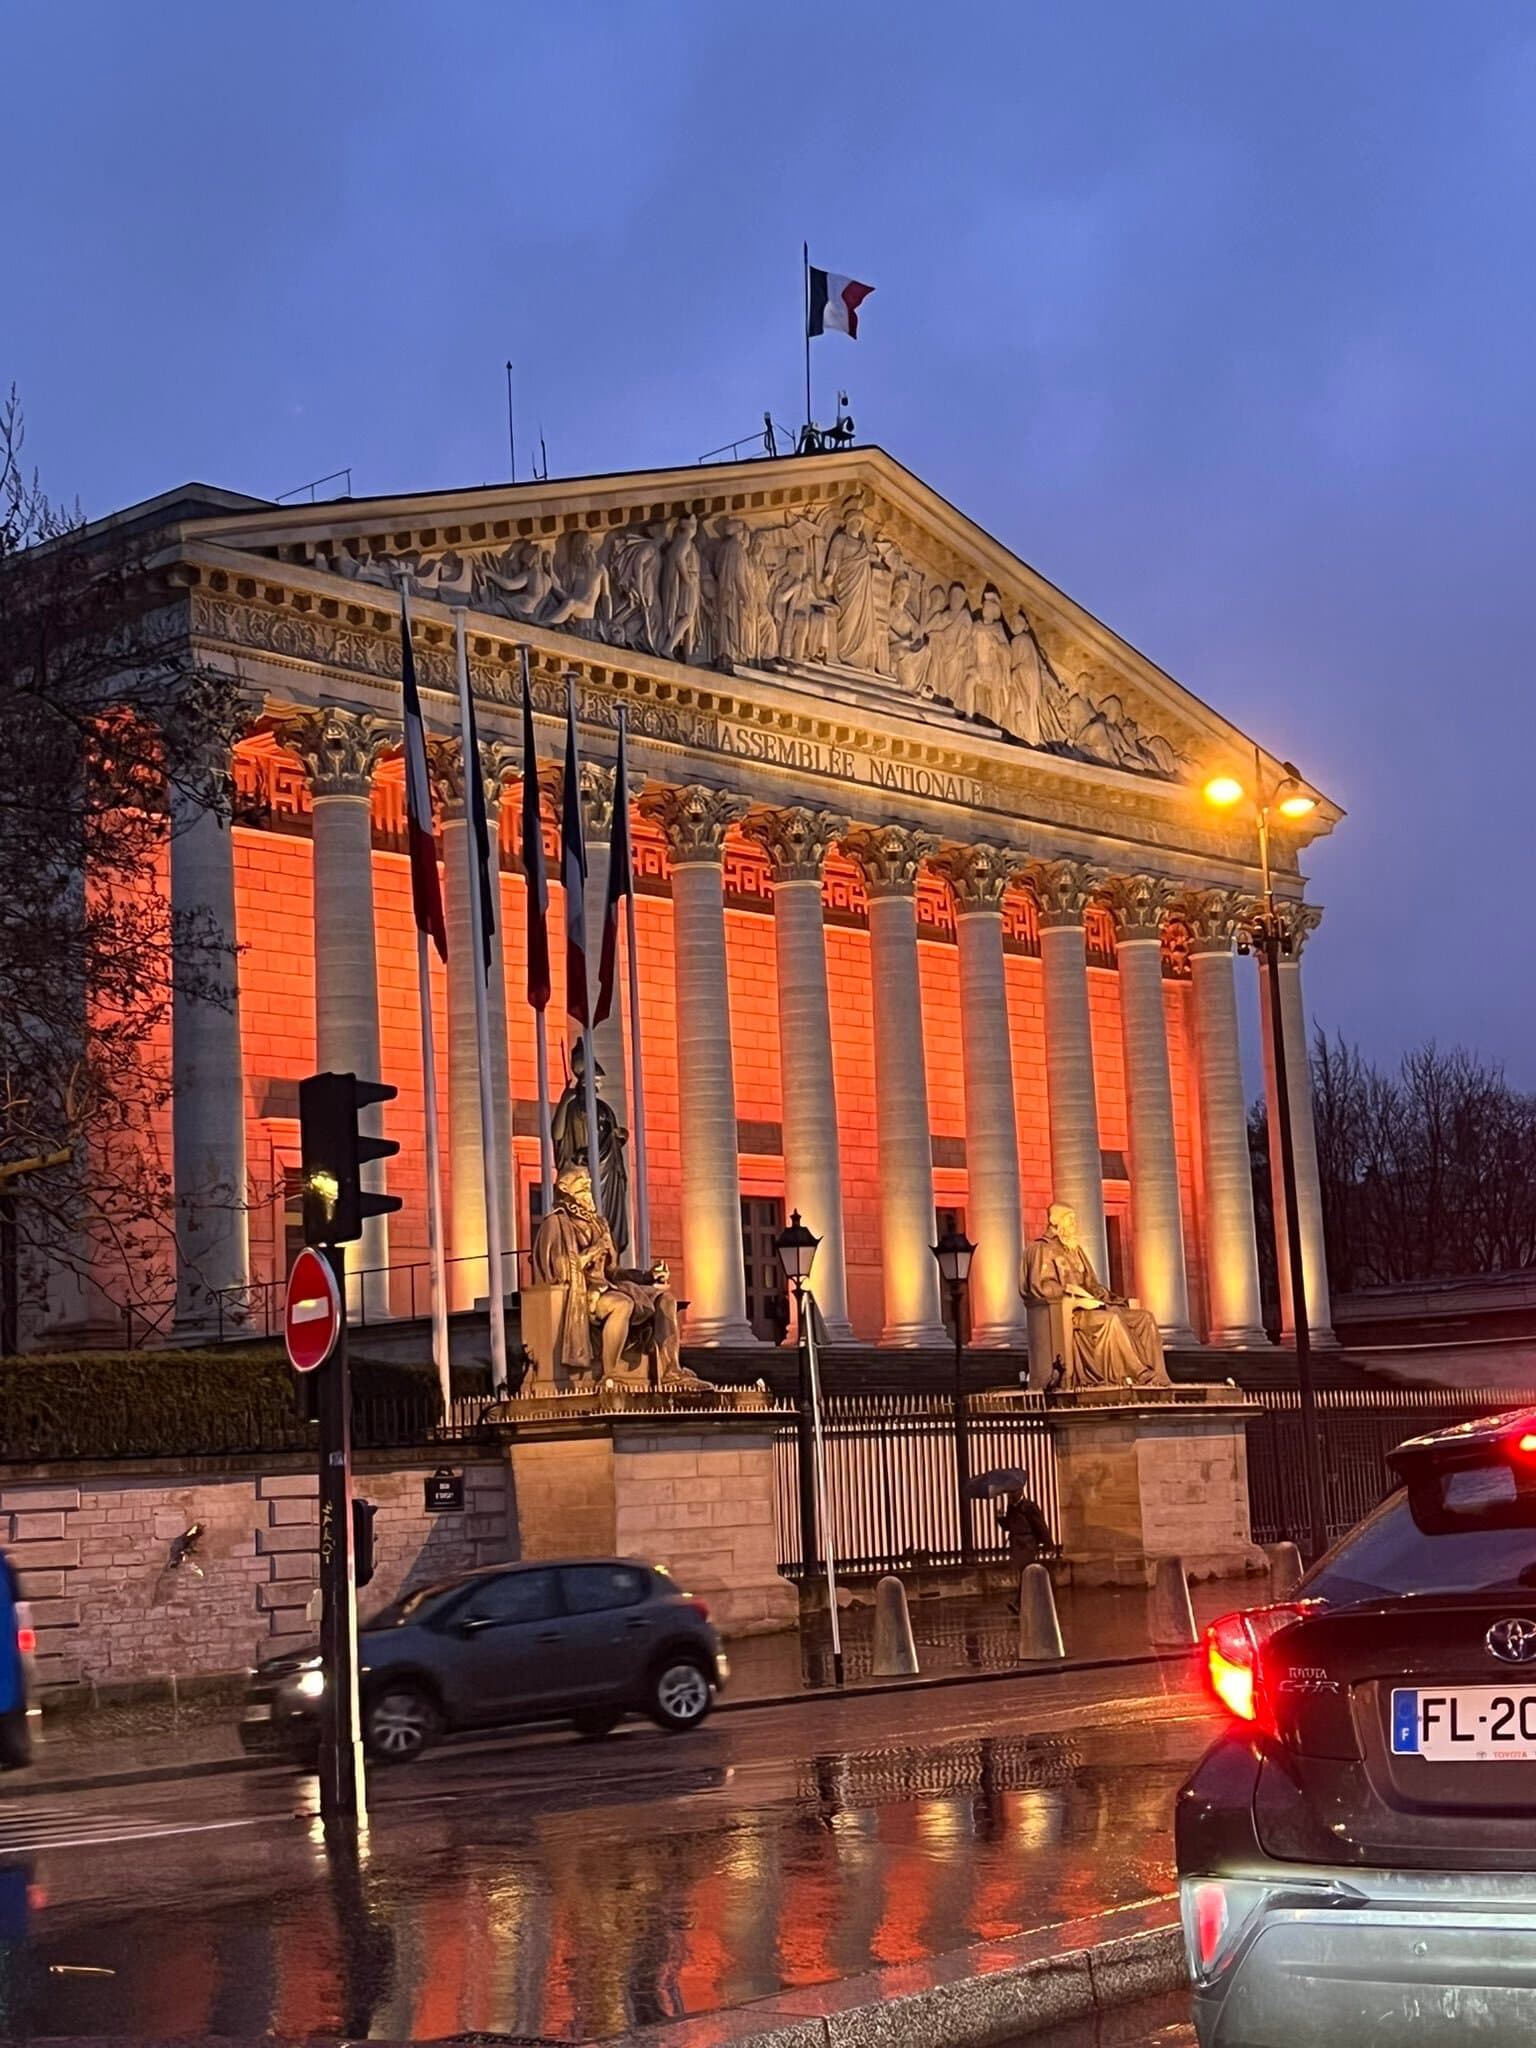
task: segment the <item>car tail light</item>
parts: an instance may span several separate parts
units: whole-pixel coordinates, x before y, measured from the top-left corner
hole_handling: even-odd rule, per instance
[[[694,1596],[690,1596],[685,1599],[684,1603],[702,1619],[708,1621],[710,1611],[707,1603],[702,1599]]]
[[[15,1608],[17,1627],[17,1651],[24,1656],[35,1656],[37,1639],[29,1602],[17,1600]]]
[[[1221,1617],[1206,1629],[1207,1675],[1214,1697],[1236,1718],[1268,1728],[1270,1723],[1263,1695],[1259,1659],[1264,1644],[1280,1630],[1306,1615],[1307,1606],[1291,1603],[1238,1612]]]
[[[1191,1899],[1191,1921],[1194,1937],[1194,1959],[1197,1967],[1203,1974],[1210,1970],[1220,1952],[1222,1938],[1228,1925],[1228,1910],[1225,1890],[1219,1883],[1202,1883],[1193,1888]]]
[[[1197,1984],[1208,1984],[1232,1961],[1251,1922],[1273,1893],[1268,1885],[1246,1880],[1187,1878],[1181,1883],[1181,1912],[1191,1973]]]

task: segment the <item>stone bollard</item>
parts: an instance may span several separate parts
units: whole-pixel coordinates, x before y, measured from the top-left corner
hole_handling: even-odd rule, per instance
[[[876,1591],[872,1675],[879,1677],[918,1675],[919,1668],[904,1586],[898,1577],[886,1576],[879,1580]]]
[[[1182,1559],[1178,1557],[1160,1557],[1156,1562],[1151,1604],[1150,1637],[1153,1646],[1194,1645],[1198,1640],[1187,1579]]]
[[[1299,1550],[1296,1544],[1289,1542],[1280,1542],[1262,1546],[1269,1561],[1271,1599],[1277,1603],[1290,1599],[1302,1575],[1303,1568]]]
[[[1065,1652],[1050,1573],[1043,1564],[1036,1563],[1023,1567],[1019,1589],[1018,1656],[1021,1661],[1063,1658]]]

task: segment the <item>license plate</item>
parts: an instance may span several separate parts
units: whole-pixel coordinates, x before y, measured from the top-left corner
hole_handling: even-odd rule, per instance
[[[1470,1761],[1536,1761],[1536,1692],[1500,1687],[1463,1687],[1439,1689],[1393,1689],[1391,1750],[1397,1755],[1418,1755],[1431,1762]]]
[[[246,1723],[271,1721],[273,1712],[271,1704],[267,1703],[247,1705],[242,1717]]]

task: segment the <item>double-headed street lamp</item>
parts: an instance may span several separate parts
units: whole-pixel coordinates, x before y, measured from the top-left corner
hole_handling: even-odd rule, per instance
[[[932,1248],[949,1298],[954,1344],[954,1377],[953,1394],[956,1438],[956,1476],[962,1558],[967,1566],[975,1561],[969,1493],[970,1469],[970,1448],[968,1414],[964,1380],[963,1302],[976,1247],[963,1232],[951,1226]]]
[[[1273,820],[1300,820],[1316,809],[1317,801],[1292,763],[1284,763],[1278,780],[1266,787],[1259,748],[1254,749],[1254,783],[1251,790],[1231,774],[1218,774],[1205,783],[1204,796],[1213,806],[1229,809],[1247,800],[1255,814],[1264,906],[1251,925],[1252,941],[1260,948],[1267,970],[1284,1215],[1302,1427],[1304,1481],[1311,1557],[1320,1556],[1328,1545],[1324,1486],[1302,1248],[1283,1007],[1279,979],[1280,959],[1292,951],[1290,924],[1277,909],[1270,866],[1270,836]]]

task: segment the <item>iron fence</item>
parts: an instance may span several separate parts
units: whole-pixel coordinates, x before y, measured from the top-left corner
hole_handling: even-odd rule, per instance
[[[1393,1484],[1386,1462],[1388,1452],[1410,1437],[1521,1405],[1509,1388],[1404,1388],[1320,1389],[1316,1397],[1322,1446],[1326,1522],[1330,1541],[1336,1540],[1385,1497]],[[1251,1531],[1256,1542],[1305,1541],[1307,1527],[1299,1392],[1293,1389],[1270,1389],[1250,1394],[1258,1411],[1246,1422]]]
[[[955,1413],[952,1400],[918,1395],[826,1396],[822,1404],[829,1515],[838,1568],[856,1576],[959,1564],[965,1555],[958,1490]],[[1043,1402],[1037,1395],[969,1401],[970,1470],[977,1475],[1006,1468],[1018,1469],[1055,1533],[1059,1533],[1055,1459]],[[780,1569],[794,1579],[808,1570],[801,1533],[798,1428],[794,1422],[782,1422],[776,1436],[775,1503]],[[972,1552],[979,1563],[1001,1562],[1007,1554],[992,1504],[975,1500],[967,1508]]]

